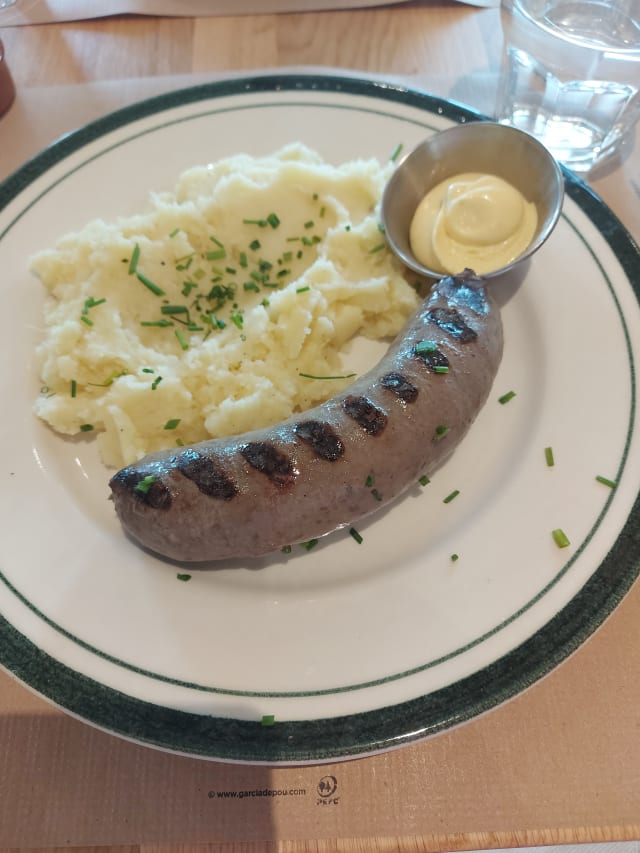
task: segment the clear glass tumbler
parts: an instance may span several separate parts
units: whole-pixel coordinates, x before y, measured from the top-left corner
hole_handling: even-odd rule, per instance
[[[558,160],[578,172],[585,172],[613,152],[640,117],[640,0],[501,0],[501,13],[504,41],[503,59],[496,108],[496,119],[534,134],[551,150]]]

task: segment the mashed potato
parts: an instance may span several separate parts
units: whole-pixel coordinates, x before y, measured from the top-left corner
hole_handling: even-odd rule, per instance
[[[182,173],[174,192],[152,195],[149,212],[112,222],[94,221],[32,259],[32,268],[48,291],[45,313],[46,333],[37,355],[43,388],[35,412],[55,430],[66,435],[96,433],[102,461],[118,468],[154,451],[269,425],[324,401],[352,381],[340,352],[356,334],[378,339],[396,335],[419,298],[388,249],[378,227],[377,206],[389,168],[371,159],[330,166],[308,148],[296,143],[262,159],[239,155]]]

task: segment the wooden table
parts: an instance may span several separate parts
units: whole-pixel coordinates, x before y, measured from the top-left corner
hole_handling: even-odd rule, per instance
[[[424,743],[375,757],[319,768],[277,768],[259,773],[272,787],[296,785],[311,789],[326,772],[338,778],[343,801],[333,811],[274,802],[269,810],[249,808],[212,812],[216,789],[245,789],[256,786],[255,768],[221,765],[167,755],[113,738],[64,715],[5,676],[0,676],[0,804],[1,848],[72,846],[128,851],[190,850],[231,851],[428,851],[640,839],[640,591],[637,583],[613,616],[585,646],[546,679],[488,715]],[[324,66],[437,81],[444,95],[461,76],[472,82],[495,72],[501,44],[498,12],[441,1],[344,11],[256,16],[185,18],[120,17],[74,23],[0,29],[17,92],[16,103],[34,108],[51,86],[69,105],[85,83],[100,86],[114,99],[112,81],[135,80],[142,95],[150,78],[170,77],[188,84],[194,75],[289,66]],[[640,207],[631,181],[638,180],[638,144],[625,162],[596,177],[594,184],[636,237],[640,238]],[[18,144],[6,132],[0,120],[0,148]]]
[[[237,71],[287,65],[330,65],[372,72],[412,74],[426,70],[444,74],[460,68],[485,68],[498,57],[501,38],[496,11],[448,3],[409,3],[401,5],[351,11],[234,17],[176,18],[121,17],[68,24],[3,29],[2,36],[17,87],[78,83],[88,81],[229,70]]]

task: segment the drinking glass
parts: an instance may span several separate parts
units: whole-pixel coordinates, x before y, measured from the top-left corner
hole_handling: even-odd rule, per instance
[[[503,57],[496,108],[496,119],[527,131],[541,140],[561,162],[578,172],[585,172],[615,151],[640,117],[640,0],[501,0],[501,18],[504,36]]]

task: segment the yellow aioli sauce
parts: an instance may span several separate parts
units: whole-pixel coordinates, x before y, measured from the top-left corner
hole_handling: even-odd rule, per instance
[[[455,274],[470,267],[478,274],[489,273],[509,264],[525,250],[533,239],[537,224],[537,211],[535,206],[510,184],[497,176],[477,173],[465,173],[447,179],[436,186],[422,199],[413,217],[410,228],[410,245],[413,253],[420,263],[437,272]]]

